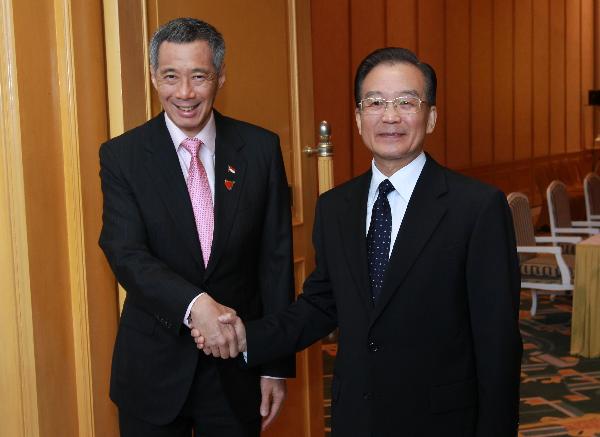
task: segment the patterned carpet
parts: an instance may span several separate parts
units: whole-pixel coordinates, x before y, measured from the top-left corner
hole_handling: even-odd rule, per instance
[[[552,302],[546,297],[541,297],[538,302],[538,312],[533,319],[529,313],[530,298],[529,293],[523,293],[521,299],[522,306],[520,325],[524,348],[521,376],[520,430],[519,437],[558,437],[567,436],[600,437],[600,359],[585,359],[569,355],[570,342],[571,298],[567,296],[559,296]],[[337,345],[323,341],[325,417],[326,436],[330,436],[330,396],[331,378]]]

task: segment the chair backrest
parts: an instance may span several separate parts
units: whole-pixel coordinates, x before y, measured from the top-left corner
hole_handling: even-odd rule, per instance
[[[587,220],[590,221],[592,220],[591,215],[600,215],[600,177],[597,173],[589,172],[584,179],[584,191],[586,211]]]
[[[529,201],[526,195],[519,192],[512,192],[506,197],[511,211],[515,231],[515,235],[517,246],[535,246],[536,244],[534,232],[534,228]],[[522,262],[523,261],[535,257],[535,254],[523,254],[523,253],[518,255]]]
[[[554,229],[559,228],[567,228],[572,226],[569,199],[566,187],[564,183],[558,180],[553,180],[546,189],[550,223],[552,234],[554,234]]]

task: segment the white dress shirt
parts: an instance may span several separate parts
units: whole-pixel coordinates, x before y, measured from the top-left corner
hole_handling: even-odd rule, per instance
[[[426,161],[425,153],[421,152],[421,154],[407,165],[394,173],[391,177],[387,178],[376,166],[374,161],[372,161],[372,176],[368,195],[366,225],[365,233],[368,234],[371,218],[373,206],[377,198],[379,185],[383,180],[388,179],[394,187],[394,191],[391,191],[388,195],[392,218],[391,242],[388,256],[391,255],[397,235],[406,211],[407,206],[419,177],[422,171]]]

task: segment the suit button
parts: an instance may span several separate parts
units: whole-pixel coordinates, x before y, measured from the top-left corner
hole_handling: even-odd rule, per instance
[[[376,343],[371,341],[368,346],[368,347],[371,352],[375,352],[379,351],[379,347]]]
[[[363,399],[366,400],[371,400],[372,398],[372,393],[368,392],[367,392],[363,394]]]

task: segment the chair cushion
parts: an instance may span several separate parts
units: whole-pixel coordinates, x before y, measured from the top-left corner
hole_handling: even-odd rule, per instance
[[[561,246],[562,254],[565,255],[575,255],[575,252],[576,244],[572,243],[557,243],[560,248]]]
[[[540,254],[537,256],[529,260],[522,262],[520,268],[522,281],[543,280],[557,280],[560,282],[561,277],[559,268],[557,264],[555,256],[551,254]],[[563,254],[563,258],[569,269],[572,279],[573,277],[574,265],[575,259],[574,255]]]

